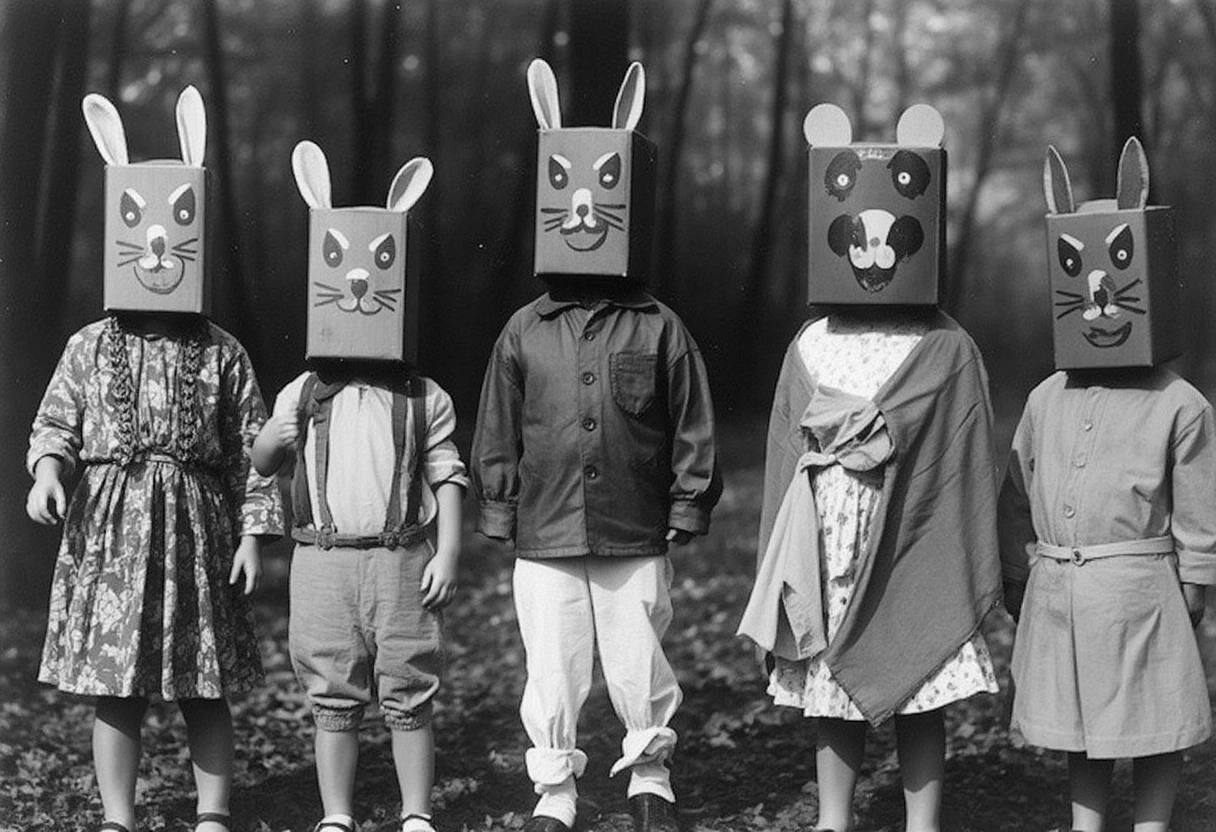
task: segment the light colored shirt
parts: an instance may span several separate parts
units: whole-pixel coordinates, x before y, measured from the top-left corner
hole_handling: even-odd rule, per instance
[[[1165,536],[1174,538],[1181,582],[1216,585],[1216,426],[1211,405],[1194,387],[1168,369],[1159,367],[1141,372],[1053,374],[1031,392],[1015,435],[999,506],[1003,577],[1023,583],[1027,578],[1035,541],[1068,547],[1108,544]]]
[[[394,466],[392,427],[392,391],[354,380],[332,398],[327,479],[327,500],[336,529],[339,534],[376,535],[384,529]],[[468,487],[467,471],[451,438],[457,422],[450,396],[431,379],[425,379],[427,428],[422,471],[427,488],[421,489],[420,525],[427,525],[434,520],[439,506],[432,490],[447,481]],[[304,448],[313,518],[321,517],[315,468],[316,434],[310,422]],[[285,386],[276,399],[273,412],[277,416],[297,411],[307,371]],[[407,419],[400,486],[403,512],[410,483],[409,461],[413,456],[415,412],[411,406]]]

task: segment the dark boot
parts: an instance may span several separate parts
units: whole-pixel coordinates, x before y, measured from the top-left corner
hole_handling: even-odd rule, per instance
[[[556,818],[542,815],[534,815],[526,822],[522,828],[522,832],[571,832],[570,828]]]
[[[652,793],[641,793],[629,799],[630,808],[633,821],[634,832],[681,832],[674,804]]]

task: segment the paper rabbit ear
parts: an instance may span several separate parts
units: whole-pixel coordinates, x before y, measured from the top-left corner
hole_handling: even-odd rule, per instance
[[[533,59],[527,70],[527,80],[532,106],[538,125],[542,129],[556,129],[562,126],[556,78],[550,66],[542,59]]]
[[[185,165],[193,167],[202,167],[206,144],[206,116],[202,97],[193,85],[186,87],[179,96],[176,107],[176,119],[182,158]]]
[[[121,118],[113,104],[100,94],[90,93],[82,100],[82,109],[85,121],[102,158],[109,165],[129,165],[128,150]]]
[[[1116,200],[1118,209],[1133,209],[1146,207],[1149,191],[1149,178],[1147,158],[1140,141],[1134,136],[1128,139],[1123,148],[1118,166]]]
[[[330,174],[325,156],[320,147],[310,141],[300,141],[292,152],[292,167],[299,192],[306,203],[313,209],[328,209],[332,207]]]
[[[386,207],[391,210],[403,213],[408,211],[425,192],[433,176],[434,169],[430,160],[424,157],[416,157],[404,165],[397,173],[389,190]]]
[[[1065,165],[1060,155],[1053,146],[1048,146],[1043,171],[1043,184],[1045,197],[1049,212],[1055,214],[1075,212],[1075,202],[1069,176]]]
[[[822,103],[812,108],[804,118],[803,127],[804,136],[809,146],[824,146],[833,147],[849,145],[852,141],[852,132],[850,120],[846,113],[836,105],[828,103]]]
[[[914,104],[906,109],[897,123],[896,136],[898,144],[913,147],[941,147],[945,133],[944,119],[935,108],[927,104]]]
[[[627,70],[614,105],[612,128],[634,131],[641,118],[645,93],[645,74],[643,66],[638,62],[632,62]]]

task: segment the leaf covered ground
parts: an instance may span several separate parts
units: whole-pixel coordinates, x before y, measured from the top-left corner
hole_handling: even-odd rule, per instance
[[[760,455],[763,424],[727,430],[723,445],[727,488],[709,536],[675,553],[674,620],[665,642],[686,696],[675,723],[681,739],[674,763],[674,781],[689,830],[807,831],[816,819],[814,725],[789,709],[772,708],[751,650],[733,635],[751,583],[761,484]],[[510,559],[503,550],[467,532],[460,593],[446,614],[448,672],[435,714],[438,754],[435,806],[440,832],[504,832],[522,827],[534,798],[522,764],[526,741],[516,716],[524,666],[510,595]],[[34,682],[45,620],[41,612],[2,610],[0,614],[0,830],[92,831],[101,819],[90,759],[91,704]],[[238,745],[233,832],[309,830],[320,814],[314,778],[309,711],[287,660],[287,546],[276,546],[267,558],[268,576],[259,598],[259,624],[268,681],[260,690],[233,703]],[[1062,755],[1023,746],[1002,727],[1006,698],[979,696],[948,709],[945,827],[953,832],[1044,830],[1067,819],[1066,775]],[[176,707],[157,704],[148,713],[138,791],[141,830],[189,830],[194,808],[184,728]],[[622,734],[600,680],[592,691],[580,727],[580,743],[592,759],[581,787],[580,828],[599,832],[626,832],[629,828],[623,778],[607,779]],[[860,832],[902,831],[902,796],[890,725],[871,732],[856,804]],[[399,807],[386,729],[373,714],[364,727],[359,785],[360,831],[391,830]],[[1216,825],[1216,744],[1209,742],[1188,754],[1174,825],[1175,832],[1210,832]],[[1010,622],[998,612],[985,629],[1004,685],[1012,639]],[[1123,764],[1117,770],[1112,832],[1131,830],[1129,773]],[[1216,610],[1210,610],[1201,634],[1212,687],[1216,691]]]

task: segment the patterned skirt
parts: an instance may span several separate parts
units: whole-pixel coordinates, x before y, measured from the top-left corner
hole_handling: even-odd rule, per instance
[[[98,464],[86,466],[68,509],[53,582],[49,619],[39,679],[71,693],[114,697],[158,696],[164,699],[216,698],[250,689],[263,679],[251,608],[243,594],[243,579],[235,587],[228,583],[237,537],[220,481],[187,471],[172,461],[153,460],[126,466]]]

